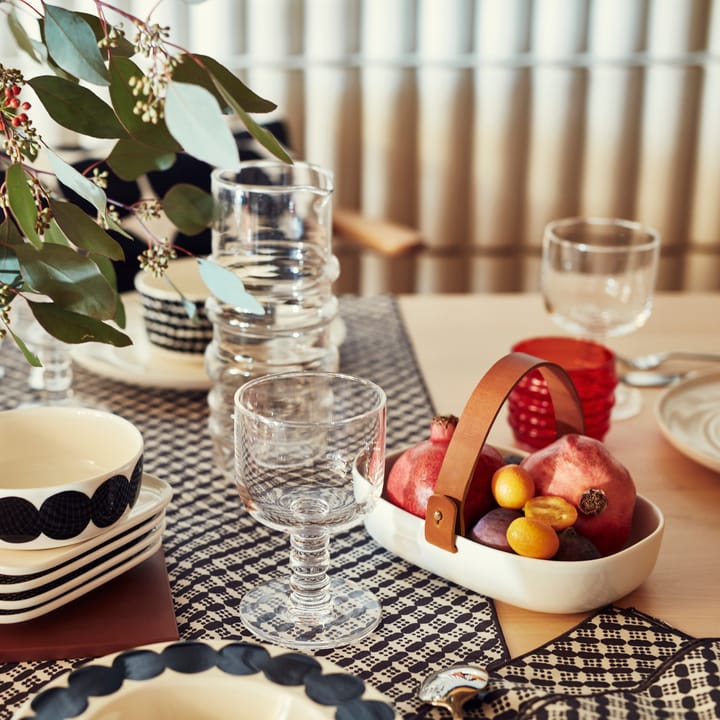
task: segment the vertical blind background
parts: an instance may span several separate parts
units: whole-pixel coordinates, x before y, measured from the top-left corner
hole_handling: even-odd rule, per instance
[[[153,11],[152,20],[172,26],[172,40],[187,49],[211,54],[239,74],[255,90],[279,105],[274,114],[255,118],[285,120],[295,156],[333,168],[336,178],[336,204],[420,229],[426,247],[394,260],[338,241],[336,250],[341,262],[340,293],[525,291],[536,288],[542,228],[549,219],[571,215],[620,216],[655,225],[663,237],[659,289],[720,290],[720,0],[207,0],[202,4],[165,0]],[[0,57],[32,76],[41,70],[16,52],[5,27],[0,35]],[[144,17],[154,4],[147,0],[118,0],[112,4]],[[93,10],[90,0],[54,1],[63,7]],[[58,142],[55,128],[40,128],[50,142]]]

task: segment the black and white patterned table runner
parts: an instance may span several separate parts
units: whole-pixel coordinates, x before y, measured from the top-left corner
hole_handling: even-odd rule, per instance
[[[647,717],[672,695],[671,716],[686,711],[687,717],[714,718],[718,709],[718,642],[698,642],[637,613],[607,609],[549,645],[510,663],[492,601],[422,570],[388,553],[360,527],[331,539],[332,570],[360,582],[379,596],[383,607],[383,622],[371,636],[352,646],[316,653],[373,685],[395,703],[400,719],[448,717],[444,711],[419,704],[415,697],[419,681],[432,670],[461,662],[492,666],[492,690],[485,703],[472,701],[466,717],[512,718],[520,711],[524,717],[621,717],[633,706],[636,717]],[[213,468],[205,392],[177,392],[126,385],[77,369],[76,388],[138,425],[146,443],[145,471],[168,480],[175,493],[168,510],[164,546],[181,639],[255,639],[243,628],[236,608],[245,591],[269,575],[287,571],[288,539],[256,523],[242,510],[233,484]],[[386,391],[388,398],[388,450],[399,448],[426,437],[434,410],[394,299],[385,296],[369,298],[345,297],[340,302],[348,333],[341,350],[341,370],[377,381]],[[0,664],[0,720],[7,720],[29,695],[83,660]],[[5,347],[2,409],[14,408],[24,397],[28,367]],[[708,684],[683,679],[700,668]],[[688,697],[696,697],[697,713],[686,705]],[[698,708],[703,701],[713,714]]]

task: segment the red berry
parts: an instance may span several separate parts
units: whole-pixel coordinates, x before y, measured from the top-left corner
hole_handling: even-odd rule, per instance
[[[14,127],[18,127],[21,123],[20,117],[16,116],[14,117],[13,117],[11,122]]]
[[[31,108],[31,104],[28,102],[26,101],[22,103],[21,108],[24,110],[28,110]]]
[[[4,94],[6,98],[8,98],[12,97],[13,94],[11,88],[9,87],[5,87],[4,90]]]
[[[21,91],[21,88],[17,85],[13,85],[11,88],[12,94],[15,95],[19,95]]]
[[[17,116],[19,120],[22,123],[26,123],[28,120],[28,116],[24,113],[22,113],[18,116]]]
[[[20,102],[17,97],[13,97],[8,101],[8,105],[13,108],[18,108],[20,104]]]

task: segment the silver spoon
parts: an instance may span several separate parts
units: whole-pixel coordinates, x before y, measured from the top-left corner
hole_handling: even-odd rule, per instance
[[[685,377],[688,373],[666,373],[643,371],[630,371],[619,376],[619,380],[626,385],[633,387],[642,388],[664,387],[672,384]]]
[[[720,353],[713,353],[685,351],[664,351],[640,356],[633,358],[626,358],[615,354],[618,361],[635,370],[650,370],[655,369],[668,360],[682,360],[697,361],[720,362]]]
[[[453,720],[463,720],[462,708],[465,703],[476,696],[488,686],[489,676],[486,670],[476,667],[459,665],[435,672],[426,678],[421,684],[417,694],[418,698],[423,702],[439,707],[443,707],[451,712]]]

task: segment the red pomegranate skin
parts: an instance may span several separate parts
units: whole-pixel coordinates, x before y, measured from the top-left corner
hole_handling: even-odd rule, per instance
[[[583,435],[568,434],[523,459],[521,464],[533,477],[538,495],[560,495],[578,508],[578,518],[574,526],[576,531],[591,541],[604,557],[622,549],[629,539],[636,499],[636,488],[629,472],[609,451],[602,442]],[[596,514],[586,514],[582,508],[587,505],[593,494],[606,505]]]
[[[458,420],[454,415],[433,417],[430,427],[430,437],[405,450],[395,462],[386,480],[385,495],[388,500],[399,507],[421,518],[425,517],[429,497],[433,494],[441,466]],[[479,518],[496,505],[491,493],[491,480],[494,473],[503,463],[503,457],[497,449],[486,443],[480,454],[465,504],[465,527],[469,530]]]

